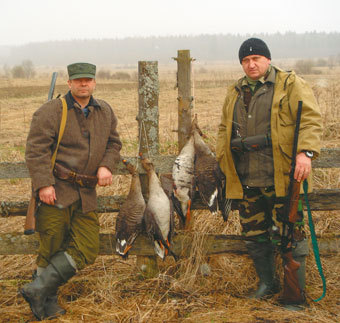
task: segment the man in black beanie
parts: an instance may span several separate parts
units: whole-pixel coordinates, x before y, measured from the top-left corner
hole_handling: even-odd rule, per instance
[[[283,202],[288,190],[293,141],[298,102],[303,100],[303,105],[294,177],[299,182],[311,177],[311,160],[320,154],[320,145],[322,130],[322,123],[320,111],[312,91],[306,82],[293,72],[286,72],[271,64],[271,54],[265,42],[257,38],[250,38],[243,42],[239,50],[239,60],[246,75],[229,88],[222,112],[222,116],[218,134],[216,153],[219,164],[226,177],[226,197],[233,200],[233,205],[239,212],[243,235],[252,238],[252,242],[247,242],[247,250],[254,263],[259,282],[257,290],[249,297],[260,299],[270,297],[279,290],[275,274],[274,249],[280,243],[283,230]],[[302,208],[300,203],[297,221],[294,228],[294,240],[293,256],[301,265],[297,273],[302,295],[305,287],[305,259],[309,252],[304,227]],[[294,303],[294,309],[299,308]],[[300,304],[305,303],[305,299]]]

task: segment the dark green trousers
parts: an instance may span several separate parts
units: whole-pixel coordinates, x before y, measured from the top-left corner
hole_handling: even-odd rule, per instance
[[[37,263],[38,267],[44,267],[48,266],[50,258],[59,251],[66,251],[73,259],[76,263],[78,271],[82,269],[87,265],[94,263],[99,251],[99,223],[97,214],[94,212],[82,213],[81,204],[80,200],[67,207],[62,209],[44,204],[39,207],[37,217],[36,228],[40,238],[40,244],[38,252]]]

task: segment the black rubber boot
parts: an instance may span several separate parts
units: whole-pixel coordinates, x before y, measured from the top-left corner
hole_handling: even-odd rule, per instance
[[[21,287],[20,292],[27,302],[28,302],[33,313],[38,320],[41,320],[48,317],[47,312],[45,309],[47,298],[56,295],[58,287],[68,281],[76,272],[75,268],[71,266],[64,253],[65,252],[59,252],[54,255],[50,261],[50,263],[44,270],[41,275],[37,276],[33,282],[26,284],[22,289]]]
[[[255,268],[257,274],[259,278],[259,282],[257,290],[253,293],[248,296],[248,298],[257,298],[255,299],[269,298],[278,291],[278,287],[275,278],[275,267],[274,252],[274,248],[271,242],[262,243],[256,242],[247,242],[246,244],[248,252],[254,263]]]

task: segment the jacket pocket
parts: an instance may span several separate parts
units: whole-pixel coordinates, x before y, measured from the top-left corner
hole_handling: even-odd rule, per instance
[[[282,167],[283,165],[283,171],[284,175],[289,175],[290,168],[292,159],[292,153],[293,145],[289,143],[279,143],[279,146],[283,160]]]
[[[227,136],[225,135],[220,135],[218,138],[216,148],[216,157],[217,161],[220,161],[222,158],[224,154],[227,147]]]
[[[279,109],[278,114],[279,122],[281,126],[290,126],[295,124],[295,121],[293,120],[289,104],[288,97],[286,94],[285,96],[281,98],[279,105]]]

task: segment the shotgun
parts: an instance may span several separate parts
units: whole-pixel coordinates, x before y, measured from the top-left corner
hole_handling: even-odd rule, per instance
[[[35,233],[36,215],[37,210],[39,205],[39,199],[35,192],[34,193],[32,188],[32,191],[27,210],[24,228],[24,234],[26,235],[30,235]],[[48,101],[52,100],[56,82],[58,72],[53,72],[49,91],[48,96]]]
[[[281,242],[281,249],[284,266],[284,287],[282,301],[286,304],[299,304],[304,303],[305,299],[304,292],[299,285],[297,272],[300,267],[300,263],[294,260],[292,255],[293,241],[294,225],[297,220],[297,216],[300,188],[301,183],[296,181],[294,178],[294,174],[296,165],[296,159],[300,124],[302,108],[302,101],[299,101],[294,136],[293,148],[290,175],[290,180],[288,190],[287,200],[284,206],[284,219],[283,232]]]

